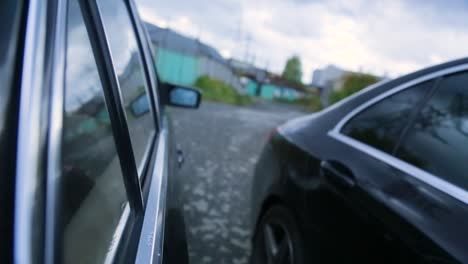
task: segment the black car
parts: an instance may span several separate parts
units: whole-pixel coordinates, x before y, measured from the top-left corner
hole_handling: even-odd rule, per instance
[[[157,77],[147,33],[131,0],[31,0],[27,1],[5,0],[0,3],[0,13],[3,22],[0,28],[0,189],[0,263],[188,263],[183,214],[179,205],[176,170],[183,161],[182,153],[174,145],[165,108],[170,105],[197,109],[201,98],[198,91],[161,82]]]
[[[254,229],[252,263],[468,263],[468,228],[466,224],[468,215],[468,59],[462,59],[431,67],[393,80],[387,80],[372,86],[320,112],[291,121],[280,127],[272,134],[258,162],[254,178],[252,197]]]

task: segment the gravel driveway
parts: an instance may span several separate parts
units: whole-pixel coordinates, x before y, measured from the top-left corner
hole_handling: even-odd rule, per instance
[[[204,102],[199,110],[194,111],[175,109],[170,109],[173,122],[176,139],[185,153],[186,162],[181,170],[183,180],[184,200],[184,210],[188,232],[190,264],[207,263],[224,264],[222,263],[247,263],[250,252],[250,240],[251,232],[249,225],[251,183],[254,166],[270,131],[275,127],[287,120],[305,114],[282,105],[262,102],[250,107],[244,108],[208,102]]]

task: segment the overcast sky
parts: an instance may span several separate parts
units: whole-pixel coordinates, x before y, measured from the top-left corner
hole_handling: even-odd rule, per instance
[[[332,64],[351,70],[368,72],[380,75],[387,74],[392,77],[440,62],[468,56],[468,0],[401,0],[381,1],[359,0],[339,0],[333,1],[315,0],[136,0],[143,19],[164,27],[169,27],[179,32],[193,37],[197,37],[218,49],[223,56],[249,60],[257,65],[278,73],[282,71],[287,58],[295,54],[300,56],[303,66],[303,80],[309,82],[314,69]]]

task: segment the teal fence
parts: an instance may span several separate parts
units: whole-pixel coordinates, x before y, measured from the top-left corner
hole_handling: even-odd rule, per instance
[[[302,95],[302,94],[293,89],[287,87],[283,87],[272,84],[263,84],[260,93],[260,97],[268,100],[272,100],[276,98],[286,99],[291,101],[299,99]],[[257,88],[257,84],[254,80],[250,80],[247,84],[247,94],[252,96],[256,96]]]

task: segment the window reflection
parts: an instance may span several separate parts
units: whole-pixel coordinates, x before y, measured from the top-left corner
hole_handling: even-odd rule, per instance
[[[424,97],[427,92],[432,86],[432,82],[426,82],[410,88],[384,99],[360,113],[349,122],[343,129],[343,133],[351,137],[388,153],[392,153],[398,141],[404,127],[407,123],[412,113],[414,108]]]
[[[452,75],[441,81],[440,85],[436,92],[428,103],[421,111],[413,126],[403,141],[401,147],[397,152],[397,156],[425,170],[443,178],[468,190],[468,179],[466,175],[466,164],[468,160],[468,114],[468,73],[461,73],[463,74]]]
[[[67,52],[63,135],[62,148],[62,196],[60,210],[61,221],[63,228],[62,238],[64,249],[63,255],[64,263],[102,263],[112,243],[113,235],[122,213],[127,199],[112,131],[108,112],[104,99],[103,88],[101,84],[95,60],[82,16],[77,1],[71,1],[69,5]]]
[[[116,70],[126,113],[133,150],[137,164],[141,164],[146,149],[149,145],[150,136],[155,131],[155,126],[150,111],[135,111],[135,101],[140,106],[150,106],[147,90],[147,85],[140,53],[137,43],[136,35],[126,6],[123,1],[107,0],[100,0],[98,3],[101,12],[106,33],[109,43],[112,55],[115,70]]]

